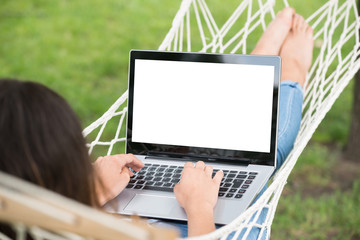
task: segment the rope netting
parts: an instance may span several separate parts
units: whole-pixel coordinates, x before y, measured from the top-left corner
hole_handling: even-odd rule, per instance
[[[303,116],[299,133],[292,151],[281,168],[277,171],[267,189],[257,201],[242,214],[229,224],[209,234],[196,238],[197,239],[235,239],[241,234],[244,240],[253,228],[259,228],[258,240],[270,236],[271,226],[279,199],[288,177],[299,156],[309,141],[315,130],[340,94],[359,69],[360,65],[359,55],[360,51],[359,35],[360,23],[355,0],[329,0],[305,20],[313,27],[315,47],[313,64],[307,76],[304,89]],[[179,9],[173,21],[172,26],[158,50],[175,51],[191,51],[246,54],[254,47],[259,37],[269,23],[275,16],[277,11],[286,6],[291,6],[287,0],[278,1],[272,0],[243,0],[224,24],[219,26],[212,15],[209,7],[204,0],[183,0]],[[128,95],[126,91],[101,117],[86,128],[83,132],[89,142],[89,153],[96,156],[123,153],[125,144],[125,119],[127,111],[126,103]],[[263,209],[267,210],[265,221],[258,225],[257,221]],[[38,239],[46,239],[39,234]]]
[[[292,151],[283,165],[275,175],[269,187],[257,201],[234,221],[212,233],[198,238],[201,239],[225,239],[232,233],[231,238],[236,239],[241,233],[245,240],[252,228],[256,227],[260,229],[258,239],[265,235],[269,238],[272,222],[279,199],[288,177],[299,156],[309,141],[313,133],[342,91],[360,68],[360,62],[358,58],[360,51],[359,35],[360,23],[355,0],[340,1],[332,0],[327,2],[305,20],[313,27],[315,47],[313,64],[307,76],[304,88],[305,92],[303,107],[303,116],[299,133]],[[260,34],[265,31],[266,27],[276,14],[276,9],[281,9],[286,6],[292,6],[286,0],[282,1],[243,0],[223,26],[219,27],[211,13],[210,9],[204,0],[183,0],[179,9],[173,21],[172,26],[158,50],[175,51],[192,51],[226,53],[236,53],[245,54],[254,47]],[[115,144],[126,139],[119,135],[127,109],[124,105],[127,98],[126,91],[111,108],[99,119],[84,130],[84,135],[90,135],[95,129],[99,129],[94,141],[89,144],[90,152],[97,146],[107,146],[107,154],[117,153],[121,149],[114,149]],[[115,116],[120,116],[120,121],[114,138],[110,141],[102,141],[101,136],[108,122]],[[267,212],[265,221],[261,224],[257,224],[257,220],[265,207]]]

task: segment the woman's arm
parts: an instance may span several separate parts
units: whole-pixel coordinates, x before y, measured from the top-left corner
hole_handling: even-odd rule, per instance
[[[178,202],[185,210],[188,218],[188,236],[196,236],[208,233],[214,231],[215,229],[213,210],[216,204],[218,197],[219,186],[223,177],[223,171],[218,171],[212,179],[213,168],[210,166],[206,166],[204,162],[200,161],[195,164],[188,162],[185,165],[180,182],[174,187],[174,192]]]

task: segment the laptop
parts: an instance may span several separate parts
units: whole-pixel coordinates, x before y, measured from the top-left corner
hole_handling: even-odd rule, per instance
[[[178,204],[173,191],[174,185],[179,182],[184,164],[188,161],[195,162],[201,160],[214,167],[214,173],[220,169],[225,172],[219,191],[219,197],[214,210],[214,220],[216,224],[228,224],[242,213],[250,205],[274,172],[276,161],[277,128],[278,114],[280,73],[281,59],[277,56],[264,56],[229,54],[220,54],[131,50],[130,55],[126,153],[133,154],[145,164],[144,168],[133,177],[125,190],[105,206],[108,211],[128,215],[136,214],[145,217],[186,221],[187,219],[185,212]]]

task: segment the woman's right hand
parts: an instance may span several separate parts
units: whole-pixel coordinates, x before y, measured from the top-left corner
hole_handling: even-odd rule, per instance
[[[184,168],[180,182],[174,187],[174,193],[179,204],[184,208],[188,218],[188,235],[191,236],[201,235],[215,230],[215,227],[213,219],[213,210],[216,204],[218,197],[218,193],[221,181],[223,177],[223,171],[218,171],[212,179],[213,168],[210,165],[206,166],[204,162],[200,161],[195,164],[188,162],[184,165]]]
[[[129,182],[130,178],[134,175],[131,171],[130,168],[136,171],[140,171],[144,166],[144,164],[132,154],[119,154],[110,156],[100,157],[95,161],[94,166],[98,179],[96,182],[96,191],[101,205],[105,204],[106,202],[115,197],[126,187]]]

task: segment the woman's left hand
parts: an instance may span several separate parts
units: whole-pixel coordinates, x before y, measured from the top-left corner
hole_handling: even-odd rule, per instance
[[[131,172],[130,168],[136,171],[140,171],[144,166],[144,164],[132,154],[120,154],[110,156],[100,157],[94,162],[94,166],[95,172],[98,178],[96,182],[96,190],[101,206],[118,195],[127,185],[134,174]]]
[[[201,161],[194,164],[188,161],[184,166],[180,182],[174,187],[174,192],[179,205],[183,207],[188,217],[188,236],[196,236],[208,233],[215,230],[215,227],[213,217],[213,210],[216,204],[218,197],[219,186],[223,177],[223,172],[221,171],[216,172],[214,178],[212,178],[213,168]]]

